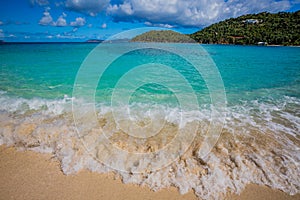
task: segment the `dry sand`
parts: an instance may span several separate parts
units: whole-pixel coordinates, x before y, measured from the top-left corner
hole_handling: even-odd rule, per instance
[[[75,175],[65,176],[60,169],[59,163],[49,155],[45,154],[41,154],[29,151],[17,151],[13,148],[8,148],[4,146],[0,146],[0,199],[28,199],[32,200],[37,199],[70,199],[74,200],[79,199],[118,199],[126,200],[143,199],[147,200],[166,199],[172,199],[176,200],[183,199],[189,200],[193,199],[197,199],[193,192],[184,195],[180,195],[176,188],[172,188],[166,189],[156,192],[151,191],[147,188],[134,185],[125,185],[119,180],[115,180],[113,174],[104,174],[92,173],[87,171],[83,171]],[[290,196],[278,190],[273,190],[269,188],[255,185],[249,185],[241,195],[228,195],[226,199],[259,200],[273,200],[288,199],[292,200],[300,199],[300,194],[294,196]]]

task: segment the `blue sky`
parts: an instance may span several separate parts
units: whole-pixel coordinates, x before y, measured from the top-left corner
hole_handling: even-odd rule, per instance
[[[244,14],[255,13],[266,11],[270,12],[287,11],[296,11],[300,9],[300,0],[0,0],[0,40],[9,41],[54,41],[84,41],[90,39],[105,39],[110,36],[129,29],[145,27],[170,28],[183,33],[192,33],[213,23],[232,17],[236,17]]]

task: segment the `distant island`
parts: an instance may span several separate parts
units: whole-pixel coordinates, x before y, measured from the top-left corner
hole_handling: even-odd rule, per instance
[[[130,41],[135,42],[153,42],[172,43],[193,43],[196,41],[191,38],[191,37],[187,35],[181,34],[177,32],[169,30],[161,30],[157,31],[153,30],[142,34],[135,37]]]
[[[131,41],[136,42],[168,42],[183,43],[196,42],[206,44],[227,44],[250,45],[289,45],[300,46],[300,11],[298,11],[293,13],[281,12],[275,14],[264,12],[257,14],[250,14],[241,16],[237,18],[231,18],[209,26],[192,34],[186,35],[171,31],[150,31],[134,37]]]
[[[103,42],[103,40],[93,39],[89,39],[91,40],[87,40],[86,43],[99,43]]]

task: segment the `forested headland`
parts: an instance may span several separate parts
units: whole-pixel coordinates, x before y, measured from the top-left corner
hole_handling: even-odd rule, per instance
[[[163,42],[186,43],[196,42],[206,44],[228,44],[251,45],[291,45],[300,46],[300,11],[298,11],[293,13],[281,12],[274,14],[266,12],[255,14],[244,15],[236,18],[231,18],[211,25],[192,34],[185,35],[170,30],[150,31],[134,37],[131,41],[136,42]]]

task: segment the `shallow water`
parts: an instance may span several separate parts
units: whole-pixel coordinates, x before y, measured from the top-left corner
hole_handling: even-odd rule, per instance
[[[225,87],[226,97],[226,107],[222,107],[220,117],[212,121],[213,109],[210,91],[214,86],[207,85],[210,81],[203,73],[199,76],[191,64],[174,53],[152,48],[134,51],[118,57],[104,72],[102,77],[98,81],[99,64],[106,59],[115,57],[122,48],[126,48],[133,44],[107,44],[93,51],[100,57],[87,59],[85,63],[91,64],[88,73],[82,73],[80,79],[76,76],[81,64],[95,46],[94,44],[72,44],[0,45],[0,63],[1,67],[0,82],[0,121],[1,125],[0,143],[40,152],[53,153],[61,162],[62,170],[68,175],[83,169],[99,172],[114,171],[126,183],[146,185],[155,190],[174,185],[183,193],[193,189],[198,196],[205,199],[219,199],[226,191],[239,192],[249,183],[261,184],[282,190],[290,194],[299,193],[300,187],[299,177],[300,151],[300,49],[288,47],[260,47],[205,45],[200,53],[195,45],[175,44],[171,48],[182,49],[183,55],[193,59],[191,51],[204,61],[213,60],[218,69]],[[201,149],[209,129],[223,126],[222,133],[209,155],[201,156]],[[122,83],[119,79],[134,68],[146,63],[161,63],[127,75]],[[132,80],[146,84],[134,88],[134,92],[128,100],[125,95],[131,87]],[[205,68],[207,63],[203,63],[202,72],[210,74],[209,68]],[[190,83],[190,87],[183,86],[184,79]],[[75,79],[75,87],[79,88],[80,94],[73,91]],[[197,100],[197,107],[192,103],[194,96]],[[191,95],[188,90],[192,90],[195,96]],[[80,118],[76,118],[76,113],[80,113]],[[96,80],[97,86],[91,86]],[[180,82],[180,75],[185,78]],[[171,70],[163,66],[171,66]],[[116,86],[119,90],[114,94]],[[115,95],[115,101],[110,100]],[[88,95],[95,93],[92,98]]]

